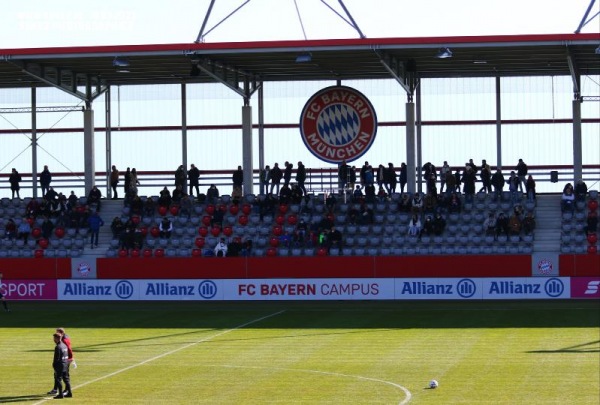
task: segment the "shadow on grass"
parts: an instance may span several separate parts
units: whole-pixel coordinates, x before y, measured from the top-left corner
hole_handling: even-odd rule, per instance
[[[573,346],[558,349],[550,350],[542,350],[528,351],[525,353],[542,353],[540,354],[557,353],[600,353],[600,340],[594,341]]]
[[[352,329],[467,328],[511,328],[600,327],[600,300],[543,300],[505,301],[293,301],[207,302],[203,301],[133,302],[11,302],[13,311],[9,314],[0,314],[0,327],[47,328],[52,331],[59,326],[70,328],[126,328],[189,329],[210,329],[221,330],[235,327],[280,311],[285,312],[251,324],[248,328],[313,329]]]
[[[47,397],[47,395],[23,395],[21,396],[4,396],[0,397],[0,403],[11,403],[15,402],[32,401],[39,400],[43,399]]]

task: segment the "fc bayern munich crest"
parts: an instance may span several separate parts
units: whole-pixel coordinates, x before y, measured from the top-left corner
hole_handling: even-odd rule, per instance
[[[300,130],[302,138],[306,146],[317,158],[330,163],[340,163],[345,160],[349,162],[357,159],[366,153],[373,143],[377,129],[377,119],[375,111],[371,103],[362,93],[352,88],[344,86],[333,86],[321,90],[313,95],[304,106],[300,120]]]
[[[553,265],[551,261],[547,259],[543,259],[538,262],[538,269],[539,273],[546,275],[552,273],[553,267]]]

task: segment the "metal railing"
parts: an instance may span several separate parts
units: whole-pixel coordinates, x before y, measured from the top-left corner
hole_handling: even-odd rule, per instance
[[[541,193],[561,193],[565,184],[570,182],[574,183],[574,174],[573,167],[565,165],[529,166],[529,172],[536,181],[536,192]],[[327,193],[339,191],[339,184],[337,174],[337,168],[307,168],[307,178],[305,184],[307,190],[312,193]],[[139,171],[138,176],[140,183],[138,187],[139,195],[157,195],[166,186],[171,192],[174,188],[174,171]],[[84,173],[53,173],[51,186],[58,192],[68,195],[73,191],[79,196],[87,195],[88,190],[84,190]],[[216,185],[221,194],[230,194],[232,190],[232,179],[233,170],[229,171],[224,170],[214,171],[201,171],[199,182],[201,194],[205,192],[212,184]],[[600,165],[584,165],[583,172],[583,178],[589,189],[599,190],[600,186]],[[32,197],[34,193],[33,180],[30,173],[21,173],[20,198]],[[97,172],[95,181],[103,196],[108,197],[107,173],[103,172]],[[0,198],[7,197],[12,197],[8,180],[9,174],[0,174]],[[261,194],[261,185],[259,181],[259,170],[254,170],[253,179],[254,194]],[[123,176],[121,175],[118,192],[120,197],[124,196],[123,185]],[[514,167],[502,167],[505,179]],[[551,171],[557,171],[557,182],[551,182]],[[41,197],[41,188],[38,183],[35,190],[38,197]],[[421,189],[425,191],[425,184],[421,181]],[[396,175],[400,171],[396,167]],[[452,168],[453,172],[458,168]],[[357,183],[359,177],[357,171]]]

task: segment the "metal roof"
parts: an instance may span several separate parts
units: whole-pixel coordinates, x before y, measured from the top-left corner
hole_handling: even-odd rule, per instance
[[[116,85],[215,82],[215,78],[205,70],[196,76],[191,76],[192,65],[196,64],[234,82],[258,81],[382,79],[411,72],[418,78],[487,77],[557,75],[600,75],[600,54],[595,53],[600,44],[600,33],[587,34],[516,35],[461,37],[383,38],[247,42],[138,45],[10,49],[0,49],[0,88],[13,88],[50,85],[54,83],[75,87],[83,85],[91,77],[100,85]],[[437,59],[436,54],[442,46],[452,49],[453,58]],[[296,57],[303,52],[311,53],[311,62],[297,63]],[[116,57],[127,59],[129,66],[124,68],[112,66]],[[51,80],[42,81],[40,77]]]

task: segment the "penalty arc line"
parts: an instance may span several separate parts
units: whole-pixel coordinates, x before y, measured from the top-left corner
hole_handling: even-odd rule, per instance
[[[399,389],[404,392],[405,398],[398,405],[406,405],[412,398],[412,393],[405,387],[390,381],[383,380],[375,378],[356,375],[345,374],[341,373],[306,369],[300,369],[276,367],[245,366],[227,365],[216,365],[213,367],[239,368],[260,369],[286,371],[310,373],[320,374],[324,375],[337,376],[375,382],[390,385]]]
[[[277,312],[258,318],[237,326],[188,344],[153,357],[108,374],[86,382],[72,388],[73,390],[81,388],[91,384],[114,376],[151,362],[181,351],[201,343],[206,342],[218,337],[245,327],[264,320],[284,313],[287,310],[282,310]],[[41,404],[47,401],[47,398],[34,404],[35,405]]]

